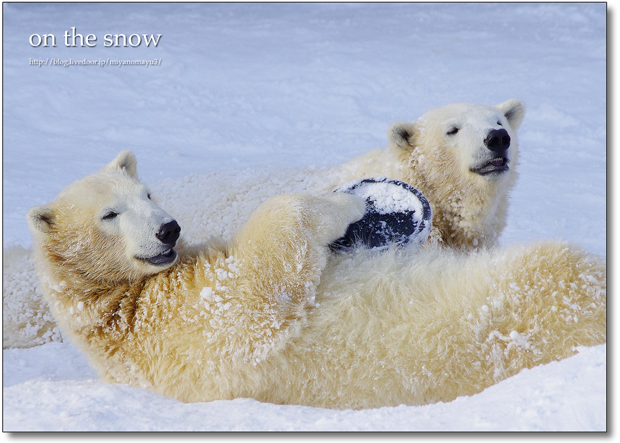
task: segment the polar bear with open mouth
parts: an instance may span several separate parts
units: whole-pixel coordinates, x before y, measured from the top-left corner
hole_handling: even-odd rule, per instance
[[[365,202],[360,197],[344,193],[282,195],[262,203],[230,241],[212,245],[192,254],[177,254],[175,247],[181,231],[177,222],[151,200],[148,188],[137,179],[136,158],[126,150],[98,172],[70,185],[51,203],[30,209],[28,219],[33,236],[41,289],[59,326],[109,382],[125,383],[188,402],[247,397],[266,402],[336,408],[368,408],[403,404],[421,405],[473,394],[526,368],[574,355],[576,346],[604,344],[606,335],[606,267],[601,260],[559,242],[545,242],[467,254],[436,245],[389,250],[379,253],[364,250],[338,255],[331,252],[329,244],[343,235],[349,225],[365,215]],[[480,167],[502,167],[493,160]]]
[[[383,176],[405,182],[420,190],[430,202],[433,212],[433,238],[445,246],[466,251],[495,246],[506,223],[510,193],[516,182],[519,151],[517,133],[525,114],[525,105],[520,101],[513,98],[495,106],[467,103],[456,103],[428,111],[415,121],[393,123],[388,130],[388,147],[373,150],[346,163],[329,168],[289,170],[216,171],[193,176],[189,179],[169,179],[156,184],[158,203],[178,217],[179,222],[186,227],[185,240],[200,242],[215,234],[229,239],[245,222],[252,212],[267,198],[290,192],[306,192],[315,194],[335,189],[352,180]],[[204,205],[206,195],[209,203]]]

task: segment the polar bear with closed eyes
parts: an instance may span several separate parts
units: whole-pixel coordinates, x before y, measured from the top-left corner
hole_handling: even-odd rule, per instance
[[[606,341],[606,267],[602,260],[560,242],[544,242],[467,254],[437,245],[391,249],[383,253],[361,250],[348,254],[334,254],[328,246],[365,213],[365,200],[345,193],[280,195],[261,204],[231,240],[206,245],[202,250],[179,254],[175,248],[181,229],[175,220],[151,200],[149,190],[137,178],[135,156],[126,150],[100,171],[74,183],[49,204],[32,208],[28,213],[41,289],[60,328],[88,357],[106,381],[140,387],[190,403],[245,397],[272,403],[360,409],[403,404],[422,405],[476,393],[526,368],[574,355],[576,347],[600,344]],[[481,160],[481,168],[501,168],[500,162]]]
[[[415,122],[396,122],[388,129],[389,147],[375,150],[342,166],[352,178],[384,175],[404,181],[418,189],[428,198],[433,210],[434,237],[440,239],[446,246],[467,250],[495,245],[506,223],[509,193],[518,177],[514,167],[518,164],[518,150],[517,131],[525,115],[525,106],[521,101],[513,99],[494,106],[466,103],[455,103],[428,111]]]
[[[403,181],[420,190],[430,202],[433,212],[433,239],[450,248],[468,251],[495,246],[506,224],[510,193],[517,180],[519,149],[517,133],[525,114],[525,106],[520,100],[512,99],[494,106],[469,103],[456,103],[430,110],[414,121],[393,123],[388,130],[388,146],[371,151],[344,164],[322,169],[228,171],[215,171],[185,179],[167,180],[155,186],[158,202],[165,208],[175,214],[180,224],[185,227],[185,240],[199,242],[214,234],[228,238],[245,223],[252,212],[267,198],[290,192],[306,192],[315,194],[335,189],[352,180],[382,176]],[[208,196],[208,204],[204,206],[205,196]],[[212,218],[213,211],[221,215]]]
[[[494,106],[468,103],[452,104],[428,111],[415,121],[394,123],[388,130],[388,146],[370,152],[347,163],[330,168],[274,171],[218,171],[152,183],[159,204],[174,216],[184,228],[183,243],[189,246],[202,243],[214,234],[228,240],[241,227],[263,200],[285,193],[302,192],[314,194],[332,190],[351,180],[368,177],[385,176],[407,182],[423,192],[433,208],[433,226],[432,239],[450,248],[467,251],[494,246],[506,223],[509,194],[516,180],[519,147],[516,133],[524,117],[525,107],[521,101],[512,99]],[[29,251],[20,250],[6,253],[3,291],[4,311],[4,328],[3,347],[31,346],[61,339],[45,303],[35,290],[36,280],[30,275],[33,267]]]

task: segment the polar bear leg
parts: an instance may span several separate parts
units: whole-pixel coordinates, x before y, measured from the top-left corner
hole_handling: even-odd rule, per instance
[[[302,194],[292,194],[275,197],[262,204],[252,215],[249,220],[236,236],[234,242],[237,246],[254,244],[261,245],[270,249],[293,243],[301,244],[306,243],[313,246],[324,246],[343,235],[350,224],[360,219],[365,211],[365,203],[363,199],[352,195],[341,193],[336,193],[319,197]]]
[[[303,304],[313,298],[315,290],[330,254],[328,244],[344,234],[349,224],[361,218],[365,211],[365,201],[358,197],[347,194],[334,194],[322,197],[299,194],[292,194],[277,197],[267,201],[254,212],[246,224],[235,237],[228,251],[229,255],[234,256],[242,263],[244,278],[251,282],[251,286],[263,288],[259,291],[266,297],[265,301],[279,299],[278,293],[288,293],[290,299]]]
[[[266,278],[280,279],[283,273],[289,273],[291,278],[297,278],[292,275],[302,269],[312,273],[320,273],[327,262],[329,251],[327,245],[344,234],[349,225],[363,217],[366,207],[365,201],[358,197],[347,194],[333,194],[320,197],[303,194],[289,194],[270,199],[257,208],[243,228],[239,231],[233,240],[230,254],[244,258],[246,263],[253,263],[252,267],[264,274]]]

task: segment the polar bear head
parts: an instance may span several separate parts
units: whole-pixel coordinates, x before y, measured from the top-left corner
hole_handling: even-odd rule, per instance
[[[525,107],[521,101],[513,99],[495,106],[490,106],[466,103],[456,103],[428,111],[415,122],[397,122],[390,127],[389,134],[390,142],[401,149],[414,151],[417,147],[419,155],[433,156],[444,165],[442,173],[459,175],[469,180],[492,181],[505,179],[509,174],[518,154],[517,150],[516,133],[524,117]]]
[[[431,110],[414,122],[397,122],[388,129],[389,148],[398,158],[397,164],[405,180],[423,192],[433,207],[433,217],[434,235],[442,239],[446,245],[465,248],[494,245],[506,223],[509,192],[516,182],[515,166],[518,160],[518,146],[516,132],[524,118],[525,108],[521,101],[513,99],[495,106],[462,103],[458,103]]]
[[[27,215],[30,229],[41,251],[58,264],[66,264],[65,268],[76,269],[82,278],[113,283],[129,280],[134,281],[161,271],[175,263],[178,254],[173,250],[180,233],[180,228],[176,221],[152,201],[147,187],[138,181],[135,156],[129,151],[123,151],[110,163],[97,172],[70,185],[50,204],[32,208]]]

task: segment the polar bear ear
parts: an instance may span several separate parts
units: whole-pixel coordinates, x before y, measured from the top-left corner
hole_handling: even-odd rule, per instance
[[[122,170],[126,171],[132,178],[137,178],[137,160],[134,154],[130,150],[126,150],[119,153],[113,161],[107,165],[108,168]]]
[[[523,102],[519,100],[515,99],[511,99],[502,103],[497,106],[503,114],[504,114],[510,125],[514,130],[518,129],[522,122],[525,114],[525,106]]]
[[[414,145],[414,123],[408,122],[395,122],[389,127],[388,132],[388,139],[390,143],[402,149],[406,150],[410,150]]]
[[[48,206],[35,206],[29,210],[27,217],[28,223],[31,228],[32,229],[46,234],[52,232],[54,225],[55,215],[55,211],[52,207]]]

